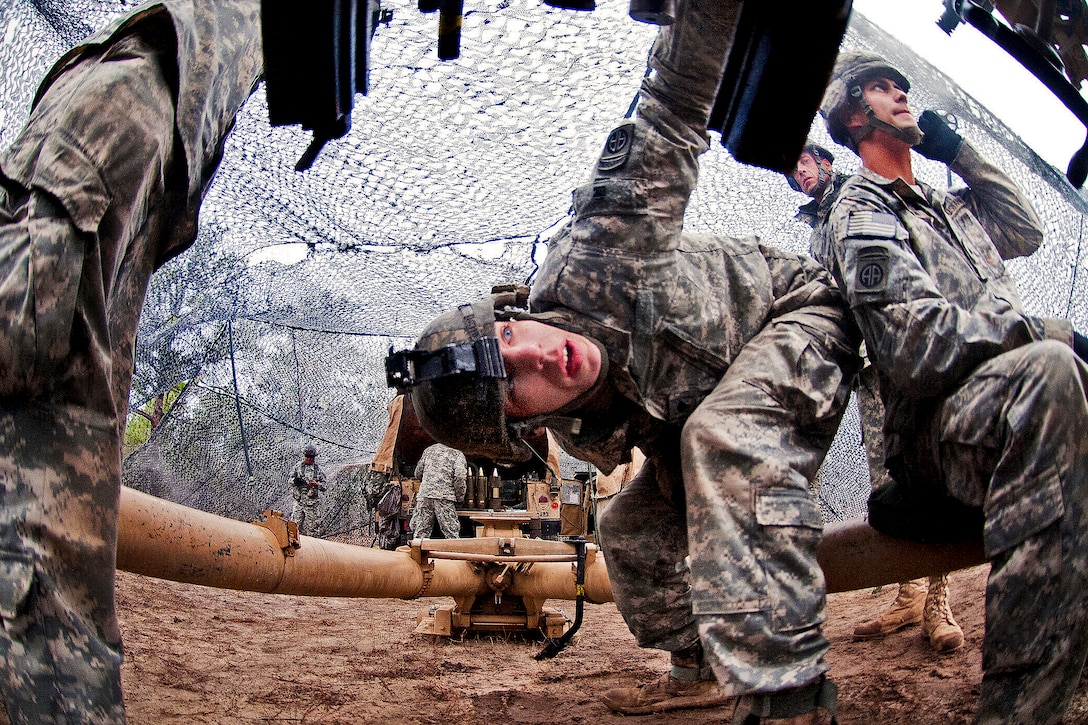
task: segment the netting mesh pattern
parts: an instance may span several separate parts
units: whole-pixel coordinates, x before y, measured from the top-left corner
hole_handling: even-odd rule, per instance
[[[629,108],[643,73],[655,28],[629,20],[626,0],[602,0],[592,14],[555,10],[535,0],[467,2],[459,60],[441,63],[436,56],[437,16],[418,13],[414,0],[384,1],[393,19],[377,31],[371,50],[370,93],[357,98],[349,135],[328,145],[307,173],[292,171],[310,138],[297,128],[270,128],[262,87],[243,109],[201,213],[200,236],[190,250],[160,269],[152,281],[140,324],[131,407],[139,407],[183,381],[191,383],[148,441],[126,459],[125,483],[171,500],[236,518],[251,519],[266,507],[291,510],[286,476],[304,443],[315,442],[332,485],[319,513],[325,534],[365,539],[369,517],[361,500],[359,466],[370,462],[385,427],[391,391],[384,384],[383,356],[390,346],[407,347],[429,319],[451,305],[476,298],[499,282],[530,280],[545,253],[549,232],[567,216],[572,189],[586,179],[606,134]],[[1033,257],[1010,264],[1031,313],[1071,318],[1079,330],[1088,329],[1085,295],[1084,200],[995,117],[923,60],[856,14],[844,48],[875,48],[912,78],[912,107],[949,109],[960,118],[960,131],[1025,188],[1046,224],[1047,244]],[[132,5],[114,0],[3,0],[0,22],[0,149],[9,145],[25,120],[36,85],[53,60],[71,45]],[[736,164],[720,146],[715,133],[686,222],[689,230],[752,235],[792,251],[806,252],[808,229],[791,217],[804,200],[775,173]],[[850,411],[821,475],[820,499],[828,519],[862,516],[869,483],[855,413]],[[817,120],[812,135],[836,151],[836,167],[849,172],[858,165],[851,152],[833,145]],[[948,183],[944,166],[918,159],[918,177],[939,187]],[[564,457],[566,475],[589,466]]]

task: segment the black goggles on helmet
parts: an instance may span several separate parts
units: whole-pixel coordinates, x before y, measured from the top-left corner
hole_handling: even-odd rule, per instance
[[[415,350],[390,351],[385,361],[387,385],[403,393],[410,391],[412,387],[421,383],[453,376],[471,375],[478,379],[485,378],[501,379],[506,377],[505,368],[500,351],[498,338],[487,336],[468,342],[448,345],[433,351]]]

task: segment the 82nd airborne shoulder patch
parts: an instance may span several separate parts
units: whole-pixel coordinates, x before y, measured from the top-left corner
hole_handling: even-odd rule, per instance
[[[884,290],[886,286],[889,255],[888,250],[882,247],[872,246],[860,249],[857,255],[855,281],[855,287],[858,292],[879,292]]]
[[[884,292],[887,282],[889,258],[889,250],[885,247],[875,245],[860,247],[857,253],[855,272],[855,289],[862,293]],[[846,232],[847,236],[855,240],[859,237],[865,238],[893,240],[896,236],[899,221],[894,214],[874,211],[855,211],[849,215]]]
[[[633,143],[636,126],[635,122],[627,122],[615,128],[608,136],[598,164],[598,170],[602,172],[610,172],[622,167],[626,161]]]

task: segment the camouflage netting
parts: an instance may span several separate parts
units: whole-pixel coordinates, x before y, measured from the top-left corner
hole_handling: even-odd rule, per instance
[[[608,129],[628,110],[642,76],[654,28],[628,19],[626,0],[603,0],[592,14],[555,10],[535,0],[467,2],[460,60],[440,63],[436,55],[436,16],[418,13],[415,0],[386,0],[393,17],[374,37],[369,95],[357,97],[351,134],[328,145],[307,173],[292,171],[310,138],[298,128],[269,128],[263,88],[241,112],[218,177],[203,206],[200,238],[153,278],[141,323],[131,407],[149,409],[155,397],[187,381],[187,387],[151,436],[127,458],[125,484],[198,508],[249,521],[267,507],[291,511],[286,475],[305,443],[314,442],[331,481],[323,533],[354,539],[367,536],[355,465],[370,463],[387,421],[383,358],[389,346],[407,347],[428,319],[452,304],[477,298],[497,282],[529,280],[546,252],[547,233],[568,213],[571,190],[585,179]],[[954,111],[964,134],[1024,186],[1046,223],[1047,245],[1031,258],[1011,264],[1031,313],[1072,318],[1079,330],[1088,330],[1083,254],[1085,203],[1057,171],[1042,161],[995,117],[923,60],[857,15],[844,46],[874,48],[894,61],[913,80],[912,105]],[[0,147],[6,147],[22,125],[38,80],[60,53],[130,5],[116,0],[9,0],[0,5]],[[808,230],[791,216],[803,197],[790,191],[780,175],[733,163],[715,136],[688,219],[690,230],[754,235],[792,251],[806,251]],[[850,414],[822,474],[821,503],[831,519],[862,516],[869,484],[855,414]],[[837,166],[849,172],[858,164],[851,152],[834,147],[817,121],[812,134],[837,150]],[[947,184],[944,166],[919,160],[919,177],[936,185]],[[566,475],[589,466],[566,458]]]

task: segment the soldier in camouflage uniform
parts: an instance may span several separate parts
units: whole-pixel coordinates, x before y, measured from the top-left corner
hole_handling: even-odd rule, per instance
[[[947,573],[929,577],[900,582],[896,598],[888,609],[879,616],[858,624],[854,631],[854,638],[860,640],[879,638],[908,626],[924,622],[923,631],[931,645],[939,652],[948,653],[963,645],[963,632],[952,616],[948,595],[949,579]],[[824,147],[809,140],[803,149],[796,166],[786,177],[791,188],[810,197],[810,201],[799,207],[795,217],[813,228],[813,237],[820,234],[833,204],[849,176],[833,169],[834,156]],[[862,438],[866,449],[871,479],[877,487],[888,477],[884,465],[882,428],[885,411],[876,391],[875,370],[866,363],[859,374],[856,390],[860,414]]]
[[[907,103],[908,80],[872,53],[848,53],[839,58],[821,109],[833,139],[857,151],[865,167],[845,185],[813,250],[838,280],[862,331],[885,408],[885,461],[905,504],[918,499],[931,504],[926,519],[941,519],[950,530],[977,517],[991,568],[986,591],[986,626],[979,723],[1053,723],[1061,719],[1078,682],[1088,649],[1088,524],[1085,507],[1088,502],[1088,368],[1073,350],[1075,335],[1068,320],[1027,316],[1002,260],[1033,253],[1043,241],[1041,223],[1022,192],[931,110],[915,122]],[[914,179],[910,149],[947,164],[969,186],[944,193]],[[877,523],[871,499],[870,521]]]
[[[155,269],[191,244],[197,233],[197,209],[213,175],[235,115],[255,87],[262,68],[257,0],[205,3],[170,0],[138,8],[63,56],[40,85],[27,126],[0,159],[0,516],[0,683],[8,715],[14,723],[124,722],[120,672],[122,652],[113,599],[122,442],[133,363],[133,342],[148,280]]]
[[[527,290],[508,289],[440,316],[425,329],[414,350],[391,355],[390,382],[411,390],[420,421],[437,439],[472,454],[504,460],[530,455],[519,433],[547,425],[567,452],[607,472],[626,461],[635,445],[648,457],[637,478],[615,497],[599,523],[614,599],[640,645],[672,652],[672,671],[644,687],[612,689],[602,698],[614,710],[633,714],[712,705],[738,709],[739,722],[814,722],[827,720],[835,702],[834,685],[826,680],[825,587],[815,553],[823,524],[809,485],[837,430],[858,364],[858,339],[831,279],[813,260],[767,247],[758,240],[681,232],[685,209],[696,182],[699,156],[708,149],[707,119],[736,20],[737,4],[707,0],[678,4],[676,23],[662,29],[652,52],[653,73],[643,83],[636,117],[611,131],[590,182],[574,191],[574,217],[553,239],[525,310]]]
[[[464,500],[467,487],[467,459],[461,451],[437,443],[427,447],[416,466],[413,476],[421,480],[409,523],[412,539],[432,538],[433,526],[437,522],[444,538],[453,539],[460,537],[460,522],[456,510],[456,505]]]
[[[311,444],[303,448],[303,459],[297,463],[288,475],[287,480],[292,489],[294,500],[292,519],[296,522],[300,535],[315,536],[318,520],[316,513],[321,493],[326,491],[327,476],[316,462],[317,448]]]
[[[833,202],[849,175],[833,170],[834,156],[822,146],[809,140],[804,147],[793,170],[785,175],[790,188],[810,197],[810,201],[798,207],[795,218],[804,222],[811,227],[815,227],[824,221]]]

